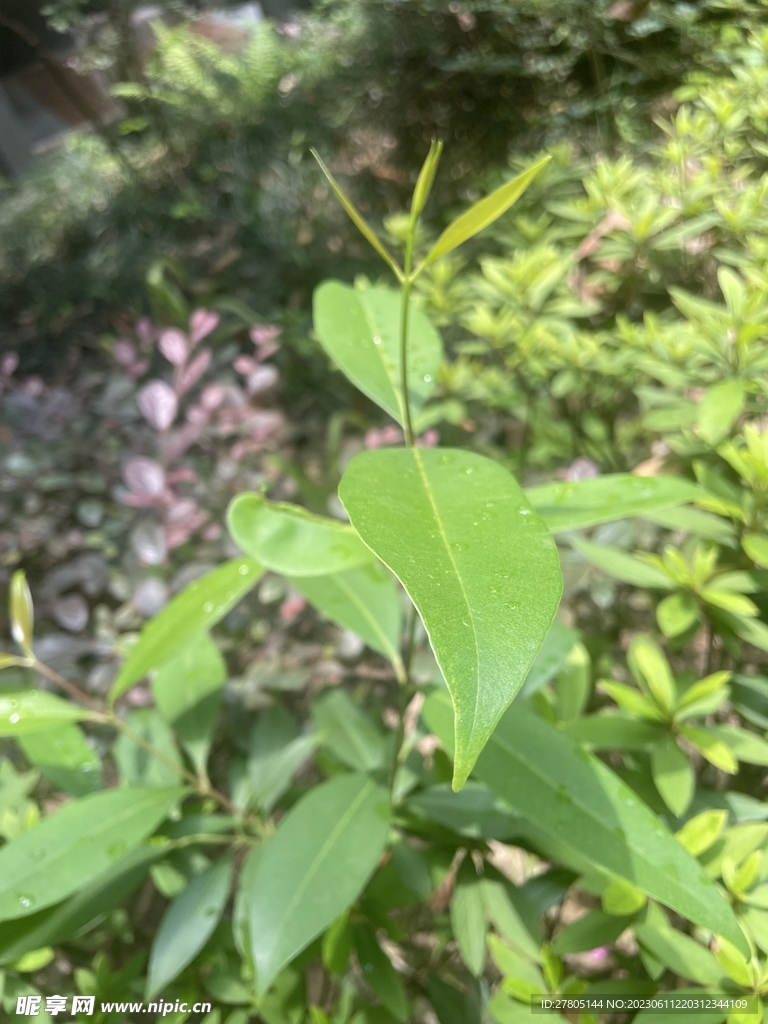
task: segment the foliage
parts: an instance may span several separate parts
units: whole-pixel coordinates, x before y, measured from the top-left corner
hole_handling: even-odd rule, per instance
[[[331,189],[384,266],[386,276],[324,281],[314,290],[314,338],[298,345],[311,365],[334,364],[305,403],[278,414],[271,392],[296,369],[299,332],[287,316],[283,334],[237,299],[190,304],[178,266],[158,260],[148,279],[157,322],[131,318],[121,335],[98,342],[112,368],[101,393],[102,423],[64,418],[96,449],[106,527],[98,544],[112,578],[94,591],[95,644],[87,645],[83,625],[66,627],[82,654],[57,664],[46,623],[89,574],[55,578],[53,542],[16,544],[30,499],[49,492],[82,505],[83,464],[55,463],[62,425],[47,413],[52,389],[2,363],[15,447],[3,463],[14,539],[1,549],[9,577],[9,625],[0,695],[0,949],[6,1013],[28,994],[93,995],[98,1002],[213,1003],[205,1024],[348,1024],[517,1022],[530,1013],[530,998],[714,993],[722,1006],[709,1020],[759,1020],[768,999],[768,814],[764,806],[768,719],[768,441],[765,376],[765,95],[768,37],[756,32],[727,77],[691,77],[658,142],[617,160],[576,158],[566,146],[485,176],[484,198],[439,226],[422,218],[440,191],[440,145],[430,148],[407,212],[376,222],[320,162]],[[155,606],[130,591],[142,573],[157,582],[179,569]],[[340,406],[355,387],[354,405],[326,423],[305,410],[324,406],[326,380]],[[170,1009],[169,1020],[196,1020],[195,1011]],[[492,252],[472,262],[480,242]]]

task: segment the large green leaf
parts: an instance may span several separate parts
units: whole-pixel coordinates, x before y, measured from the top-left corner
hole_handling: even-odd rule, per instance
[[[337,520],[313,514],[298,506],[288,503],[273,503],[256,493],[244,493],[237,496],[230,505],[227,514],[227,524],[231,536],[240,547],[269,569],[289,577],[322,576],[343,571],[372,560],[371,554],[350,526]]]
[[[453,697],[457,726],[457,755],[454,770],[454,789],[462,785],[502,713],[516,695],[551,626],[563,587],[555,543],[514,480],[499,464],[468,451],[412,448],[361,453],[348,465],[338,492],[355,528],[366,543],[399,578],[422,617],[436,657]]]
[[[194,878],[170,904],[155,935],[150,955],[146,988],[146,999],[151,1000],[189,964],[205,945],[221,917],[228,897],[232,871],[231,856],[225,855]]]
[[[338,625],[355,633],[373,649],[384,655],[395,665],[401,666],[400,650],[401,614],[400,594],[391,575],[380,563],[373,562],[342,572],[326,576],[294,577],[292,582],[319,612]]]
[[[313,789],[297,803],[283,820],[274,836],[266,842],[250,876],[250,891],[244,894],[248,909],[249,930],[258,991],[263,994],[281,969],[314,939],[330,926],[357,897],[374,870],[384,848],[389,828],[389,802],[387,792],[364,775],[340,776]]]
[[[139,885],[147,875],[151,865],[165,853],[163,844],[138,845],[94,881],[72,896],[55,906],[48,907],[21,919],[15,919],[0,923],[0,964],[12,962],[29,952],[48,945],[55,945],[92,925],[123,902]]]
[[[90,795],[69,804],[0,849],[0,921],[24,917],[65,898],[88,884],[152,832],[187,791],[181,788],[148,788],[115,789]]]
[[[172,727],[199,772],[204,769],[210,744],[215,728],[223,687],[227,677],[226,665],[216,645],[206,633],[200,633],[175,656],[160,667],[152,677],[152,690],[157,706],[164,718]]]
[[[214,625],[255,585],[263,571],[261,565],[249,558],[239,558],[227,562],[187,586],[153,619],[146,625],[137,643],[131,650],[113,686],[110,696],[112,702],[137,682],[151,669],[158,667],[178,652],[198,634]]]
[[[83,796],[101,788],[102,768],[100,759],[93,748],[88,744],[82,731],[76,724],[67,722],[48,729],[23,734],[18,740],[28,760],[39,768],[42,774],[57,787],[78,796]]]
[[[746,943],[731,908],[697,863],[653,813],[614,772],[559,731],[518,704],[505,714],[476,765],[475,774],[510,806],[544,834],[561,843],[608,874],[629,881],[637,888],[695,923],[729,939],[746,952]],[[443,689],[429,696],[423,712],[430,728],[450,751],[453,744],[449,697]]]
[[[491,224],[512,206],[527,188],[542,168],[552,159],[546,156],[530,168],[501,186],[457,218],[444,230],[424,261],[426,266],[456,248]]]
[[[89,719],[95,717],[88,710],[46,691],[36,690],[13,691],[0,694],[0,736],[20,736],[40,730],[47,730],[56,725]]]
[[[682,478],[670,476],[646,477],[629,474],[613,474],[575,482],[554,482],[526,489],[526,496],[553,533],[583,528],[603,523],[671,508],[693,501],[703,493],[698,486]]]
[[[400,292],[384,288],[355,289],[336,281],[326,281],[315,290],[313,306],[315,331],[325,351],[352,383],[402,425],[404,419],[400,388],[401,361],[400,344]],[[415,413],[422,407],[433,390],[442,359],[442,341],[437,331],[423,312],[412,304],[409,311],[408,348],[408,388],[411,410]]]

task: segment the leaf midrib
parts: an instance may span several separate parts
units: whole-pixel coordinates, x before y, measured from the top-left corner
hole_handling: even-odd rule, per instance
[[[390,365],[389,360],[385,358],[386,348],[383,337],[379,332],[373,316],[366,303],[358,295],[358,300],[371,334],[371,343],[378,356],[395,400],[395,405],[399,412],[398,421],[402,426],[404,418],[403,400],[398,387],[398,376],[399,366]],[[381,344],[377,346],[373,341],[373,337],[381,337]]]
[[[440,514],[418,449],[414,448],[411,450],[436,522],[447,554],[451,564],[470,618],[475,656],[475,703],[472,715],[472,722],[466,747],[469,748],[474,734],[479,706],[480,686],[480,657],[477,633],[473,611],[461,576],[450,546]],[[458,746],[458,736],[456,740]]]
[[[102,823],[94,830],[79,835],[74,841],[62,848],[50,858],[46,858],[36,864],[31,865],[29,870],[21,876],[21,881],[13,885],[23,884],[24,879],[34,875],[42,869],[48,869],[83,845],[90,845],[98,836],[120,824],[130,817],[140,814],[154,806],[159,806],[162,802],[157,800],[157,795],[149,794],[143,803],[136,803],[123,810],[120,814]],[[26,835],[32,835],[34,831],[30,830]],[[4,894],[0,893],[0,901]],[[7,887],[4,892],[10,892]]]
[[[343,814],[307,870],[285,912],[271,944],[270,955],[274,957],[274,951],[279,949],[280,941],[293,912],[305,893],[311,881],[316,874],[321,864],[327,857],[331,849],[349,823],[363,801],[374,788],[375,784],[370,780],[365,783],[358,795]]]
[[[555,787],[551,779],[538,768],[533,762],[523,757],[511,746],[494,733],[491,738],[490,742],[495,743],[503,750],[517,760],[522,761],[526,768],[534,773],[550,788],[554,791]],[[572,803],[580,809],[588,818],[594,822],[604,831],[609,832],[611,831],[591,809],[581,803],[578,798],[569,792]],[[638,851],[636,847],[625,841],[626,847],[646,865],[654,871],[659,871],[659,867]],[[549,834],[553,835],[549,827],[537,822],[538,826]],[[680,891],[690,894],[688,888]],[[694,899],[698,906],[703,906],[698,901]],[[600,866],[598,862],[594,861],[595,865]],[[595,860],[590,855],[589,860]],[[554,838],[562,838],[555,835]],[[706,911],[706,905],[702,908]]]

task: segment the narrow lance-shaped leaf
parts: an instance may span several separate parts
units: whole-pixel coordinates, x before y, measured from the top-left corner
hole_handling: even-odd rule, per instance
[[[248,925],[258,993],[263,994],[281,969],[338,918],[357,897],[374,870],[384,848],[389,828],[389,800],[386,791],[364,775],[343,775],[316,787],[300,800],[283,819],[274,836],[267,841],[249,876],[249,891],[241,895],[248,914]]]
[[[447,254],[491,224],[510,208],[524,192],[542,168],[552,159],[547,155],[532,167],[506,183],[458,217],[440,236],[424,262],[423,266],[427,266],[442,256]]]
[[[232,872],[232,863],[230,855],[225,855],[200,874],[193,878],[179,896],[173,900],[161,922],[151,948],[145,997],[150,1000],[161,991],[189,964],[205,945],[220,919],[227,901]]]
[[[159,667],[198,634],[216,624],[257,582],[263,571],[261,565],[249,558],[238,558],[225,563],[184,588],[160,613],[146,625],[137,644],[132,648],[112,688],[109,700],[114,701],[138,681],[151,669]]]
[[[44,730],[26,733],[20,736],[20,744],[28,760],[39,768],[42,774],[57,787],[76,796],[83,796],[101,788],[101,762],[96,752],[87,742],[82,730],[75,723],[65,722]]]
[[[241,548],[267,568],[287,576],[322,576],[343,571],[372,560],[371,553],[349,525],[334,519],[313,514],[299,506],[288,503],[274,503],[255,493],[244,493],[237,496],[230,505],[227,514],[227,526],[232,537]]]
[[[425,206],[433,185],[442,153],[443,147],[442,141],[432,140],[428,154],[420,171],[411,202],[411,214],[412,220],[418,218]]]
[[[384,288],[359,289],[331,280],[323,283],[315,291],[313,301],[313,322],[318,339],[330,358],[355,386],[402,425],[405,418],[402,402],[401,387],[400,314],[401,297],[399,292]],[[418,413],[434,389],[443,354],[442,340],[438,332],[424,313],[411,302],[409,313],[408,350],[408,391],[411,413]]]
[[[149,787],[145,788],[115,789],[93,794],[72,802],[0,849],[0,921],[24,917],[65,898],[88,884],[152,832],[187,792],[178,787],[164,789]]]
[[[477,763],[474,773],[537,830],[610,875],[621,878],[698,925],[737,944],[745,953],[748,948],[732,909],[696,861],[670,833],[648,807],[608,767],[543,720],[518,704],[506,712]],[[429,697],[424,708],[424,719],[449,752],[454,744],[448,693],[441,689]]]
[[[559,602],[562,586],[557,552],[551,536],[531,508],[514,479],[498,463],[464,451],[415,448],[361,453],[350,463],[339,487],[339,495],[360,537],[400,579],[422,618],[453,699],[457,726],[457,752],[453,788],[460,789],[503,711],[515,696],[547,634]]]
[[[650,514],[692,502],[703,493],[700,487],[682,478],[670,476],[644,477],[628,474],[610,474],[593,479],[570,482],[554,482],[526,489],[525,495],[550,529],[557,532],[583,528],[633,516]]]
[[[9,608],[12,634],[15,641],[28,656],[32,656],[32,647],[34,623],[34,612],[32,599],[25,573],[21,570],[17,570],[11,578]]]
[[[374,231],[368,224],[341,188],[315,149],[310,149],[312,154],[329,183],[341,205],[360,232],[391,268],[398,279],[402,277],[401,271],[393,258]]]
[[[46,691],[33,690],[0,693],[0,736],[16,736],[48,729],[55,725],[96,718],[94,714],[86,709]]]

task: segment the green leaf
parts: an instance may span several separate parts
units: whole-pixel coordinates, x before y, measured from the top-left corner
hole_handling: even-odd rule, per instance
[[[503,798],[508,805],[552,839],[561,842],[600,869],[629,882],[688,919],[747,948],[731,908],[699,866],[641,800],[607,766],[578,747],[562,733],[517,704],[505,714],[477,763],[475,774]],[[448,750],[452,747],[452,724],[448,694],[441,690],[430,695],[422,712],[429,726]]]
[[[354,941],[359,963],[364,977],[382,1003],[396,1019],[404,1024],[408,1020],[410,1009],[407,997],[401,980],[389,959],[381,949],[371,928],[366,925],[357,925],[354,930]]]
[[[676,817],[682,816],[690,804],[695,788],[694,774],[687,756],[680,749],[670,736],[663,741],[656,744],[651,748],[651,767],[653,780],[665,804]]]
[[[753,983],[752,974],[748,960],[742,954],[740,949],[726,939],[719,938],[713,949],[715,957],[719,965],[729,978],[745,988],[751,988]]]
[[[181,774],[180,770],[174,770],[169,764],[153,755],[128,735],[121,733],[114,744],[113,755],[123,779],[131,786],[153,786],[166,787],[178,783]],[[158,712],[151,708],[143,708],[128,714],[125,724],[136,734],[173,764],[181,768],[181,761],[171,730]]]
[[[738,763],[728,745],[715,733],[707,727],[698,728],[687,726],[680,726],[680,733],[701,753],[703,757],[716,767],[731,774],[735,774],[738,770]]]
[[[763,568],[768,568],[768,537],[762,534],[752,533],[745,533],[742,538],[742,546],[749,557],[759,566]]]
[[[768,742],[756,734],[740,728],[728,725],[708,726],[708,732],[726,745],[738,761],[757,765],[768,766]]]
[[[23,751],[28,760],[40,769],[41,773],[56,787],[77,796],[83,796],[101,788],[102,774],[101,761],[93,748],[88,744],[82,731],[76,724],[62,723],[48,729],[23,734],[18,738]]]
[[[339,761],[355,770],[366,772],[382,767],[385,760],[386,748],[383,734],[358,707],[344,690],[336,688],[326,692],[313,702],[310,709],[313,721],[319,733],[320,743],[328,749]]]
[[[96,717],[87,710],[46,691],[33,690],[0,693],[0,736],[21,736],[41,730],[47,730],[56,725],[91,719]]]
[[[214,732],[224,684],[227,677],[226,665],[216,645],[206,633],[200,633],[173,657],[164,663],[152,676],[151,685],[156,704],[165,721],[171,726],[199,773],[205,769],[210,743]]]
[[[88,884],[152,832],[186,793],[183,788],[164,789],[149,787],[111,790],[93,794],[72,802],[0,849],[0,921],[24,917],[65,898]]]
[[[249,742],[248,773],[254,796],[259,806],[268,814],[288,788],[294,775],[313,753],[318,741],[315,735],[299,736],[296,724],[288,712],[278,705],[263,712],[252,729]]]
[[[353,935],[348,912],[345,912],[336,920],[324,934],[321,948],[323,964],[331,974],[343,975],[346,971],[352,948]]]
[[[443,148],[443,141],[432,140],[429,151],[420,171],[414,191],[411,204],[411,218],[414,223],[423,210],[425,206],[433,185],[437,171]]]
[[[520,697],[528,697],[533,695],[555,676],[565,665],[569,654],[578,640],[579,635],[577,631],[554,621],[527,675],[520,693]]]
[[[592,479],[572,482],[553,482],[526,489],[525,495],[552,532],[560,532],[588,527],[617,520],[673,508],[695,500],[702,493],[700,488],[683,478],[670,476],[646,477],[629,474],[610,474]]]
[[[232,538],[245,551],[269,569],[289,577],[320,576],[337,573],[372,560],[372,555],[349,525],[334,519],[313,514],[299,506],[284,502],[275,503],[267,501],[261,494],[242,493],[233,500],[227,511],[227,525]]]
[[[95,880],[74,895],[55,906],[45,908],[24,918],[0,923],[0,963],[6,963],[46,944],[56,945],[94,924],[121,904],[144,880],[152,863],[164,855],[164,845],[143,844],[136,847]]]
[[[355,633],[374,650],[379,652],[401,669],[402,665],[399,649],[401,628],[401,612],[400,595],[391,575],[380,563],[372,562],[343,572],[321,577],[295,577],[290,580],[315,608],[334,623]]]
[[[666,658],[660,648],[647,636],[638,633],[633,639],[628,650],[628,663],[633,675],[639,684],[658,706],[668,713],[675,705],[677,698],[676,685]]]
[[[112,702],[145,676],[150,669],[157,668],[177,653],[196,636],[218,622],[257,582],[263,571],[258,563],[248,558],[238,558],[225,563],[189,585],[171,600],[161,612],[145,626],[137,643],[131,650],[111,690],[110,698]]]
[[[656,609],[656,616],[659,628],[665,637],[672,638],[680,635],[690,628],[699,621],[699,609],[698,604],[694,596],[686,592],[679,592],[668,596],[661,601]]]
[[[315,149],[313,147],[310,151],[317,162],[343,208],[360,232],[391,268],[399,280],[402,276],[401,272],[395,261],[374,231],[367,223],[341,188]]]
[[[675,588],[674,582],[660,570],[618,549],[572,537],[570,541],[572,546],[584,559],[604,572],[611,577],[638,587],[670,590]]]
[[[32,656],[32,648],[34,628],[34,609],[31,595],[24,570],[16,570],[11,578],[9,598],[9,614],[13,638],[27,656]]]
[[[486,930],[485,911],[480,879],[470,858],[465,858],[459,870],[450,903],[450,917],[452,930],[463,962],[472,975],[477,976],[483,973],[486,951]]]
[[[634,925],[634,931],[639,943],[649,951],[653,956],[676,974],[704,985],[716,986],[723,976],[716,959],[711,953],[692,938],[670,927],[657,927],[647,924],[639,923]]]
[[[612,944],[626,929],[634,918],[633,914],[622,916],[607,914],[601,910],[593,910],[568,925],[560,932],[552,946],[552,951],[558,955],[583,952]]]
[[[526,171],[509,181],[480,201],[451,223],[440,236],[422,265],[426,266],[450,252],[494,222],[514,204],[527,188],[542,168],[552,159],[547,156]]]
[[[714,540],[721,544],[728,546],[734,546],[733,539],[736,531],[733,524],[719,516],[691,507],[678,507],[643,515],[644,518],[653,523],[672,530],[685,532],[697,537]]]
[[[250,891],[244,894],[249,910],[249,927],[258,992],[263,994],[281,969],[337,919],[357,897],[374,870],[384,848],[389,828],[389,802],[387,792],[363,775],[344,775],[314,788],[295,805],[282,821],[273,837],[267,841],[252,874]]]
[[[705,811],[692,818],[676,833],[676,837],[686,850],[694,856],[698,856],[707,850],[718,840],[728,821],[728,811],[724,809],[714,809]]]
[[[621,712],[603,712],[582,718],[567,725],[565,731],[571,738],[594,750],[619,749],[644,749],[663,738],[666,731],[662,726],[650,721],[639,720],[621,713]]]
[[[532,960],[537,961],[540,957],[540,945],[541,937],[538,931],[536,917],[526,922],[516,906],[515,898],[520,899],[520,892],[502,875],[487,864],[484,867],[484,874],[480,884],[483,903],[487,917],[503,938],[522,954]]]
[[[725,380],[711,386],[698,406],[697,423],[699,436],[709,445],[714,446],[726,436],[743,410],[745,398],[745,393],[742,384],[735,380]]]
[[[478,990],[471,990],[466,993],[447,983],[435,976],[429,976],[427,980],[427,994],[440,1024],[482,1024],[483,1016]]]
[[[470,452],[415,448],[361,453],[348,465],[338,492],[355,528],[366,543],[400,580],[420,613],[453,699],[457,724],[458,750],[454,771],[454,789],[461,787],[501,714],[518,692],[547,634],[559,602],[562,585],[556,547],[544,526],[529,506],[514,479],[499,465]]]
[[[601,901],[603,910],[609,915],[622,916],[631,915],[639,911],[647,902],[646,894],[634,885],[624,879],[612,879],[602,894]]]
[[[182,892],[170,904],[160,923],[151,948],[147,977],[145,999],[150,1001],[169,984],[195,957],[205,945],[220,919],[227,901],[232,873],[232,861],[230,855],[225,855],[192,879]]]
[[[625,684],[602,679],[598,684],[600,689],[612,697],[623,710],[651,720],[664,721],[663,712],[646,696],[638,690]]]
[[[487,787],[479,783],[468,781],[459,793],[455,793],[448,784],[441,784],[424,789],[409,798],[407,808],[441,824],[459,834],[472,838],[511,839],[517,832],[518,820],[507,806]]]
[[[313,312],[315,333],[328,356],[355,386],[402,425],[405,419],[400,390],[401,376],[400,327],[401,293],[390,289],[372,287],[361,291],[333,280],[321,284],[314,293]],[[441,337],[426,315],[412,303],[409,308],[408,341],[408,392],[412,413],[418,412],[433,391],[442,360],[443,348]]]
[[[567,657],[565,666],[558,675],[555,688],[555,710],[558,720],[564,722],[573,721],[580,716],[589,698],[591,686],[591,658],[585,646],[580,641],[572,647]]]

